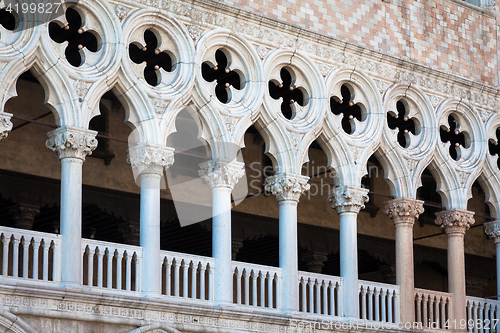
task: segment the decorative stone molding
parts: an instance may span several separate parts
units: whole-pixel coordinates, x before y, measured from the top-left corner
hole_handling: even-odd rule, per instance
[[[115,13],[117,16],[121,21],[126,18],[127,14],[128,14],[128,10],[125,6],[121,4],[117,4],[114,9],[115,9]]]
[[[423,201],[405,198],[398,198],[385,203],[384,213],[388,215],[390,219],[392,219],[395,224],[404,223],[408,223],[413,225],[415,219],[418,219],[419,215],[424,212]]]
[[[435,223],[440,226],[444,229],[446,234],[451,234],[458,233],[465,234],[465,231],[470,228],[471,225],[475,223],[474,218],[474,212],[458,209],[451,209],[436,213],[436,218]]]
[[[70,127],[62,127],[48,133],[47,134],[49,138],[46,142],[46,147],[58,154],[60,160],[67,158],[75,158],[84,161],[87,155],[91,155],[93,151],[97,148],[98,142],[95,138],[98,132],[94,131],[86,130]]]
[[[337,213],[340,214],[346,212],[351,212],[358,213],[361,209],[365,208],[365,205],[369,200],[368,194],[369,190],[367,189],[353,187],[347,186],[339,186],[331,190],[328,199],[328,201],[332,203],[332,208],[336,209]]]
[[[301,259],[305,262],[305,266],[307,270],[307,271],[320,274],[324,265],[325,261],[327,261],[328,258],[326,254],[310,251],[312,252],[307,252],[303,254],[302,253]]]
[[[217,187],[228,187],[232,190],[241,177],[245,176],[244,163],[235,160],[231,161],[214,160],[210,160],[199,165],[201,170],[199,170],[199,174],[206,183],[208,183],[211,189]]]
[[[265,187],[265,191],[269,192],[276,196],[278,202],[283,201],[294,201],[298,202],[302,194],[310,189],[310,185],[308,183],[309,177],[290,174],[285,173],[266,178]]]
[[[12,116],[11,114],[0,112],[0,140],[1,140],[7,137],[13,126],[12,122],[10,120]]]
[[[162,147],[160,146],[143,144],[129,149],[127,162],[132,165],[132,168],[136,169],[139,175],[144,174],[163,174],[163,169],[171,166],[174,162],[174,149],[169,147]]]
[[[494,239],[495,243],[496,244],[500,244],[500,219],[496,221],[488,222],[484,223],[485,228],[485,232],[489,237]]]

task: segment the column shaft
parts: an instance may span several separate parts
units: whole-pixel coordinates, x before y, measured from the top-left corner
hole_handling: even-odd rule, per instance
[[[451,209],[436,213],[436,219],[435,223],[443,228],[447,236],[447,253],[448,275],[448,287],[449,291],[453,296],[453,316],[450,320],[456,320],[457,324],[466,319],[466,298],[465,267],[464,238],[466,230],[470,228],[470,225],[474,224],[473,212],[457,209]]]
[[[286,200],[288,201],[279,201],[279,264],[282,270],[282,290],[284,291],[282,300],[283,310],[298,310],[299,305],[298,292],[298,255],[297,232],[297,201]]]
[[[212,255],[215,259],[215,302],[220,303],[233,303],[233,291],[232,286],[233,278],[232,274],[231,241],[231,188],[227,187],[213,187],[212,192],[213,215],[212,224],[212,235],[213,239],[212,250]]]
[[[140,175],[141,190],[140,205],[140,244],[143,251],[142,274],[142,292],[149,294],[160,294],[161,290],[161,269],[160,246],[160,188],[161,176],[158,174],[148,173]]]
[[[414,322],[414,301],[415,297],[414,292],[414,268],[413,245],[413,224],[400,223],[395,225],[396,262],[396,282],[400,287],[400,305],[401,309],[400,314],[400,319],[402,323],[410,322]]]
[[[357,213],[353,212],[344,212],[339,214],[340,216],[340,274],[344,282],[344,317],[359,318],[359,297],[358,274],[357,234]]]
[[[332,204],[332,208],[335,208],[340,218],[340,272],[343,279],[343,301],[344,317],[359,319],[359,296],[357,242],[357,214],[365,207],[364,205],[369,199],[367,189],[348,186],[341,186],[332,189],[328,199]]]
[[[62,237],[61,266],[62,270],[61,275],[62,283],[78,285],[81,284],[82,272],[81,261],[82,263],[81,248],[82,194],[82,172],[83,160],[75,158],[65,158],[61,160],[61,200],[60,223],[60,233]]]
[[[393,220],[395,227],[396,265],[396,282],[400,287],[400,321],[404,323],[411,323],[415,321],[415,315],[414,274],[413,239],[413,227],[415,218],[424,212],[423,205],[423,201],[406,198],[399,198],[386,202],[384,213],[388,215]]]
[[[464,239],[464,233],[447,233],[447,252],[448,274],[448,280],[449,292],[453,294],[453,311],[454,317],[452,318],[457,320],[457,323],[466,318],[466,294],[465,271]]]

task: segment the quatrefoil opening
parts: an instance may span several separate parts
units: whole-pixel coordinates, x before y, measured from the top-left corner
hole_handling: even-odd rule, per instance
[[[56,21],[49,22],[49,35],[54,42],[58,43],[62,43],[66,42],[67,46],[65,50],[65,55],[68,62],[75,67],[81,67],[85,62],[85,55],[84,50],[85,48],[91,52],[96,53],[99,48],[99,37],[97,33],[93,31],[83,31],[83,15],[73,7],[66,8],[65,16],[68,23],[66,26],[61,23]]]
[[[303,107],[307,105],[308,99],[306,90],[302,87],[296,87],[295,82],[295,78],[293,70],[284,66],[280,72],[281,83],[276,80],[269,80],[269,94],[274,100],[282,99],[281,107],[281,111],[284,117],[289,120],[292,120],[296,117],[297,111],[296,105]]]
[[[500,127],[498,127],[495,134],[495,138],[490,138],[488,144],[489,152],[493,157],[497,157],[497,165],[500,171],[500,158],[498,158],[500,154],[500,147],[499,143],[500,139]]]
[[[19,21],[16,16],[14,11],[11,12],[4,8],[0,10],[0,25],[2,25],[6,30],[13,31],[15,30],[18,22]]]
[[[160,69],[162,69],[167,72],[171,72],[175,69],[174,62],[174,57],[172,53],[168,51],[160,51],[159,47],[161,44],[159,35],[149,28],[144,33],[144,37],[145,45],[143,46],[136,42],[129,44],[129,56],[132,61],[137,64],[145,63],[147,65],[144,69],[144,77],[147,83],[152,86],[157,86],[162,82],[162,77]]]
[[[240,71],[235,69],[231,70],[230,66],[231,64],[230,55],[226,50],[218,49],[215,53],[215,57],[216,65],[208,61],[202,63],[202,77],[208,82],[217,82],[215,89],[215,93],[218,100],[222,103],[227,104],[232,100],[232,96],[230,86],[237,90],[240,90],[244,88],[243,75]]]
[[[387,122],[390,129],[398,131],[397,138],[399,143],[401,147],[406,148],[410,146],[411,142],[411,138],[410,133],[414,135],[414,136],[420,134],[420,124],[418,120],[409,116],[410,108],[404,99],[397,101],[396,106],[396,111],[389,110],[387,114]]]
[[[440,135],[442,143],[450,142],[449,152],[451,157],[457,162],[461,157],[462,151],[463,148],[468,149],[471,144],[470,139],[470,135],[466,132],[460,130],[460,126],[458,117],[451,113],[448,117],[448,122],[449,126],[441,125],[440,130]]]
[[[333,95],[330,99],[330,109],[333,114],[342,116],[342,127],[344,131],[348,134],[353,134],[356,130],[356,124],[355,119],[361,122],[365,121],[367,117],[364,106],[360,103],[354,103],[354,99],[355,95],[354,90],[350,86],[346,84],[342,84],[341,89],[341,98]]]

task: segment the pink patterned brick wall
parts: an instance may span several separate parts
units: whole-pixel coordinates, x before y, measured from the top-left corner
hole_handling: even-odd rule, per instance
[[[223,0],[225,4],[283,21],[368,48],[428,66],[469,79],[493,85],[498,85],[497,70],[497,49],[495,25],[495,16],[498,12],[498,7],[490,12],[464,4],[459,0],[389,0],[390,3],[379,0]]]

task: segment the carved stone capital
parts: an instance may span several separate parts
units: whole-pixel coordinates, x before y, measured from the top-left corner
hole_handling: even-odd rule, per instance
[[[469,229],[472,224],[474,224],[474,212],[458,209],[451,209],[436,213],[436,218],[435,223],[445,230],[446,235],[459,234],[464,235],[466,230]]]
[[[69,127],[62,127],[48,133],[47,134],[49,138],[46,142],[46,147],[57,153],[60,159],[71,158],[75,158],[84,161],[87,155],[91,155],[93,151],[97,148],[98,141],[95,138],[98,132]]]
[[[239,251],[243,246],[243,242],[240,240],[238,240],[232,239],[231,243],[232,251],[232,260],[236,260],[237,255]]]
[[[305,264],[307,271],[315,273],[321,273],[325,262],[326,262],[328,258],[326,254],[310,251],[312,252],[307,252],[303,254],[302,254],[301,258],[305,263]]]
[[[128,155],[127,162],[131,164],[132,168],[138,172],[138,175],[147,174],[155,174],[162,175],[164,168],[170,167],[174,162],[174,149],[169,147],[165,147],[154,145],[142,144],[128,149]]]
[[[405,198],[398,198],[385,203],[384,213],[386,214],[393,220],[394,224],[407,223],[413,225],[416,218],[418,219],[419,215],[424,212],[423,201]]]
[[[496,244],[500,244],[500,219],[496,221],[488,222],[484,223],[485,228],[485,232],[489,237],[494,239],[495,243]]]
[[[40,213],[39,207],[36,207],[24,205],[18,205],[18,206],[8,211],[13,217],[16,229],[17,228],[31,230],[36,216]]]
[[[369,201],[368,193],[369,191],[368,189],[352,187],[348,186],[339,186],[331,189],[328,201],[332,203],[332,208],[336,209],[338,214],[346,212],[350,212],[359,213],[359,211],[365,207],[365,203]]]
[[[244,163],[233,160],[234,161],[225,161],[216,159],[204,162],[199,165],[200,167],[199,174],[205,182],[209,184],[210,188],[223,187],[227,187],[232,190],[241,177],[245,176]]]
[[[278,175],[266,178],[265,189],[266,191],[271,193],[276,196],[278,202],[283,201],[294,201],[298,202],[301,195],[310,189],[310,185],[308,183],[309,177],[305,176],[296,175],[283,173]]]
[[[1,140],[7,137],[13,126],[12,122],[10,120],[12,116],[12,114],[0,112],[0,140]]]

